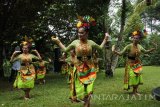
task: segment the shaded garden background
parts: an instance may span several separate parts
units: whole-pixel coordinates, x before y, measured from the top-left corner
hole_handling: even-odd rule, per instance
[[[147,29],[149,34],[147,38],[140,43],[146,48],[155,47],[155,42],[157,46],[157,50],[148,57],[142,56],[144,65],[160,65],[160,53],[159,42],[160,38],[159,34],[160,30],[159,24],[160,16],[159,12],[160,4],[160,0],[43,0],[39,1],[29,0],[1,0],[0,3],[0,53],[0,77],[4,77],[4,71],[9,68],[4,67],[10,58],[15,46],[21,43],[21,42],[26,36],[34,41],[36,45],[36,49],[42,54],[46,55],[46,59],[50,58],[54,60],[54,54],[55,44],[50,41],[51,35],[56,35],[67,45],[73,40],[77,38],[76,31],[77,15],[83,16],[85,15],[89,15],[95,18],[97,23],[97,26],[91,29],[89,38],[100,44],[104,36],[104,33],[107,32],[112,36],[112,40],[111,44],[116,44],[117,49],[122,49],[126,44],[130,43],[129,36],[130,32],[131,32],[137,28],[143,29],[143,28]],[[115,62],[113,66],[124,67],[124,58],[118,58],[112,60]],[[104,68],[104,60],[102,60],[101,68]],[[99,57],[103,59],[103,55],[100,51]],[[115,57],[114,55],[109,57]]]

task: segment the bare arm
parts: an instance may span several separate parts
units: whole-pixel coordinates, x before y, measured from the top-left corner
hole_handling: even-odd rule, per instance
[[[114,49],[113,53],[120,56],[123,55],[121,53],[115,50]]]
[[[75,47],[75,41],[72,42],[69,46],[65,47],[58,38],[51,37],[52,41],[54,41],[64,52],[68,52],[70,50]],[[76,41],[76,43],[77,43],[77,42]]]
[[[105,38],[104,38],[102,43],[101,43],[100,47],[103,48],[107,42],[108,38],[109,38],[109,34],[107,33],[105,33]]]
[[[119,55],[123,55],[121,53],[115,50],[115,45],[113,45],[112,48],[112,52],[115,54],[121,56]]]
[[[113,45],[112,48],[112,52],[117,55],[121,56],[122,55],[127,51],[128,51],[130,45],[128,45],[121,51],[120,52],[115,50],[115,45]]]
[[[140,45],[139,45],[142,52],[145,53],[149,53],[155,50],[157,48],[152,48],[147,50],[145,49]]]
[[[58,38],[57,36],[56,39],[53,35],[51,38],[53,42],[54,41],[64,52],[66,49],[66,48],[61,42]]]
[[[37,50],[33,50],[33,52],[35,52],[40,61],[42,59],[38,51]]]
[[[155,50],[155,48],[151,48],[151,49],[145,51],[145,53],[149,53]]]
[[[22,51],[14,51],[14,52],[11,57],[10,62],[13,62],[16,55]]]

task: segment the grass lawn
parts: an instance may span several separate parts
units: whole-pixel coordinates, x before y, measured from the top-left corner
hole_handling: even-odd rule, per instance
[[[160,101],[155,101],[151,95],[151,93],[152,89],[160,86],[160,67],[156,66],[146,66],[144,67],[143,68],[143,76],[144,84],[139,87],[141,95],[142,96],[131,96],[129,93],[133,90],[125,91],[123,89],[123,82],[124,68],[117,68],[113,78],[106,78],[103,71],[99,72],[96,80],[94,86],[94,94],[91,101],[91,107],[160,107]],[[19,90],[16,89],[12,90],[12,84],[7,83],[9,82],[0,81],[0,107],[82,107],[83,103],[71,103],[69,99],[69,85],[68,85],[65,77],[59,74],[50,74],[52,73],[46,75],[46,84],[44,85],[35,85],[34,89],[31,90],[31,99],[26,101],[23,100],[23,95],[24,95],[23,91]]]

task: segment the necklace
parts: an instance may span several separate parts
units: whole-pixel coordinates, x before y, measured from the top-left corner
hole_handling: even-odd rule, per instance
[[[29,62],[30,58],[29,60],[29,54],[23,54],[24,60],[25,65],[28,66],[29,66]]]
[[[135,50],[135,55],[138,56],[138,44],[134,45],[133,43],[133,47]]]
[[[88,52],[88,46],[87,42],[83,43],[80,41],[81,51],[82,51],[82,55],[85,55],[86,56]]]

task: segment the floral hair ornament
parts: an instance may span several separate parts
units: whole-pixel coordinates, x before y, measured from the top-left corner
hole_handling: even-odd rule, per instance
[[[77,15],[77,16],[79,20],[77,24],[77,28],[84,27],[88,29],[92,26],[95,26],[96,24],[96,22],[94,18],[88,15],[84,16],[84,17]]]
[[[22,41],[20,45],[25,46],[27,45],[28,47],[32,47],[32,46],[33,39],[32,38],[28,38],[25,34],[24,41]]]
[[[135,37],[136,36],[140,38],[141,39],[142,39],[146,38],[148,33],[147,32],[144,28],[142,31],[138,30],[137,30],[133,32],[132,33],[132,37]]]

